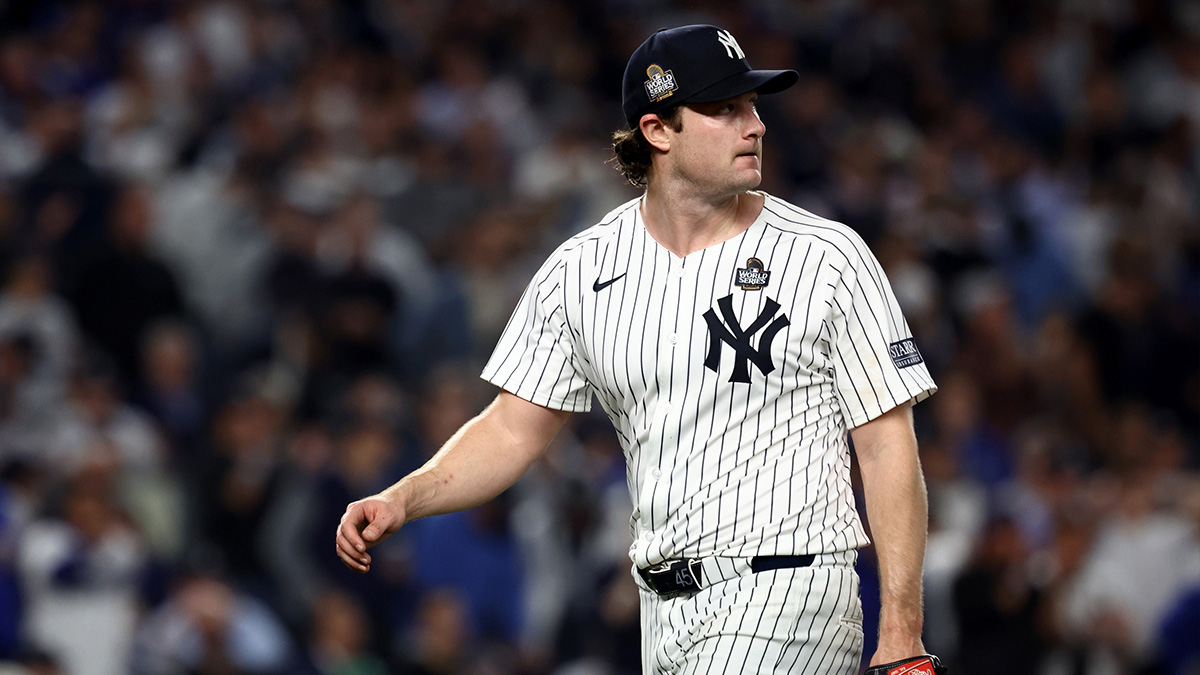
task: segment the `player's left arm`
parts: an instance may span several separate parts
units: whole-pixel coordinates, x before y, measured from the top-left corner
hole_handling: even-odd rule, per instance
[[[922,573],[926,542],[928,510],[926,488],[920,465],[912,419],[911,402],[906,402],[853,429],[851,433],[861,473],[868,521],[879,564],[881,604],[878,647],[871,660],[870,665],[890,663],[925,653],[921,637],[923,621]]]

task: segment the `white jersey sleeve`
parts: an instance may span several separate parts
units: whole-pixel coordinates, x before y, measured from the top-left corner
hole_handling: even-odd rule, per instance
[[[832,290],[831,303],[832,362],[837,395],[849,427],[859,426],[908,401],[919,402],[930,396],[936,389],[884,271],[861,237],[847,229],[854,247],[848,251]]]
[[[544,407],[573,412],[588,411],[591,405],[592,390],[585,378],[573,335],[568,324],[563,279],[566,267],[565,261],[558,255],[552,255],[534,277],[522,296],[480,377],[521,398]]]

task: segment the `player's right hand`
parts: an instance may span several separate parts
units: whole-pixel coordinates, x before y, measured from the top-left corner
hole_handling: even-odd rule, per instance
[[[366,551],[400,529],[405,522],[405,513],[403,507],[384,497],[376,495],[349,504],[339,523],[336,538],[336,552],[346,566],[355,571],[365,573],[370,569],[371,557]]]

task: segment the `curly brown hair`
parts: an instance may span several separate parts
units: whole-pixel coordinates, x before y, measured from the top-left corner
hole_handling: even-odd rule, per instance
[[[643,189],[646,185],[653,150],[639,128],[617,130],[612,135],[613,157],[609,160],[632,185]],[[658,114],[660,118],[672,131],[679,132],[682,128],[682,118],[680,106],[674,106]]]

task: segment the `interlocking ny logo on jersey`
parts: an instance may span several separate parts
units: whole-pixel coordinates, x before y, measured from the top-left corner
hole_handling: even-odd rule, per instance
[[[719,42],[725,47],[727,54],[729,58],[746,59],[745,54],[731,34],[726,30],[719,30],[717,34]]]
[[[771,346],[779,331],[791,323],[783,313],[776,317],[781,305],[767,297],[760,313],[751,325],[743,330],[733,309],[733,294],[717,300],[723,322],[711,308],[703,315],[708,325],[710,342],[704,366],[718,373],[724,343],[732,347],[735,353],[735,363],[729,383],[750,383],[748,363],[753,363],[765,377],[775,369],[771,356]],[[751,343],[752,339],[760,330],[757,350]]]

